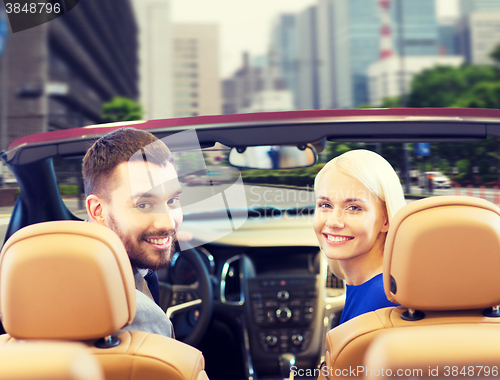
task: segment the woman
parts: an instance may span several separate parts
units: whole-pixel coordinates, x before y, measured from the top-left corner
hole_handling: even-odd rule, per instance
[[[347,285],[346,301],[340,324],[358,315],[384,307],[396,306],[385,297],[382,277],[384,244],[390,221],[396,212],[406,204],[403,191],[398,177],[390,164],[381,156],[373,152],[365,150],[353,150],[336,157],[326,164],[316,177],[314,185],[316,200],[316,208],[314,220],[314,227],[321,249],[326,257],[331,269],[336,276],[346,281]]]

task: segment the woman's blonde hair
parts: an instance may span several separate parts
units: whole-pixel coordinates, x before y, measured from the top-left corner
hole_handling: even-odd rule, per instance
[[[398,176],[388,161],[378,154],[371,151],[361,149],[359,150],[352,150],[330,160],[318,173],[314,182],[314,189],[317,197],[320,182],[324,174],[333,167],[357,180],[370,190],[370,192],[383,201],[387,212],[389,223],[398,210],[406,204],[402,187]],[[339,278],[343,279],[344,276],[337,260],[328,260],[332,272]]]

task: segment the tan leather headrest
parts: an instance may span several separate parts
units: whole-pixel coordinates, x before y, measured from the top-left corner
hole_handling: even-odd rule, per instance
[[[135,288],[132,269],[125,249],[121,241],[113,231],[103,226],[77,221],[56,221],[32,225],[19,230],[8,239],[2,250],[0,260],[0,309],[4,328],[12,336],[19,339],[57,339],[84,340],[100,338],[111,334],[132,322],[135,315]]]
[[[34,379],[41,380],[99,380],[104,379],[103,370],[95,357],[88,350],[85,345],[77,343],[59,342],[25,342],[23,341],[0,346],[0,380],[30,380]]]
[[[409,328],[386,329],[378,334],[369,346],[364,357],[363,375],[368,379],[395,378],[433,379],[450,377],[473,378],[488,378],[498,374],[498,344],[500,337],[500,331],[497,324],[458,323],[449,325],[416,326]]]
[[[440,196],[423,199],[413,202],[400,209],[393,219],[386,240],[384,255],[384,287],[388,299],[408,308],[424,310],[452,310],[482,308],[500,304],[500,277],[498,273],[500,269],[500,209],[486,200],[463,196]]]

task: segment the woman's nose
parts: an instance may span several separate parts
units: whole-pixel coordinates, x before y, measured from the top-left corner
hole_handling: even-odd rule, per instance
[[[330,228],[342,228],[344,227],[343,218],[343,211],[338,209],[334,209],[328,213],[328,216],[325,225]]]

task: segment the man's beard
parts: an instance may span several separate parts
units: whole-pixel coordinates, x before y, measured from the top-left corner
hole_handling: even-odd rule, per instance
[[[110,214],[107,226],[117,234],[124,246],[129,257],[132,267],[143,269],[149,269],[156,270],[167,267],[170,265],[177,241],[175,232],[170,232],[166,234],[164,232],[158,233],[150,233],[147,235],[141,235],[138,240],[134,243],[131,238],[124,233],[122,231],[118,226],[111,214]],[[152,248],[149,249],[156,251],[156,255],[162,257],[161,261],[151,260],[146,252],[140,247],[140,243],[149,237],[158,237],[160,236],[170,236],[172,240],[170,247],[165,250],[155,250]]]

